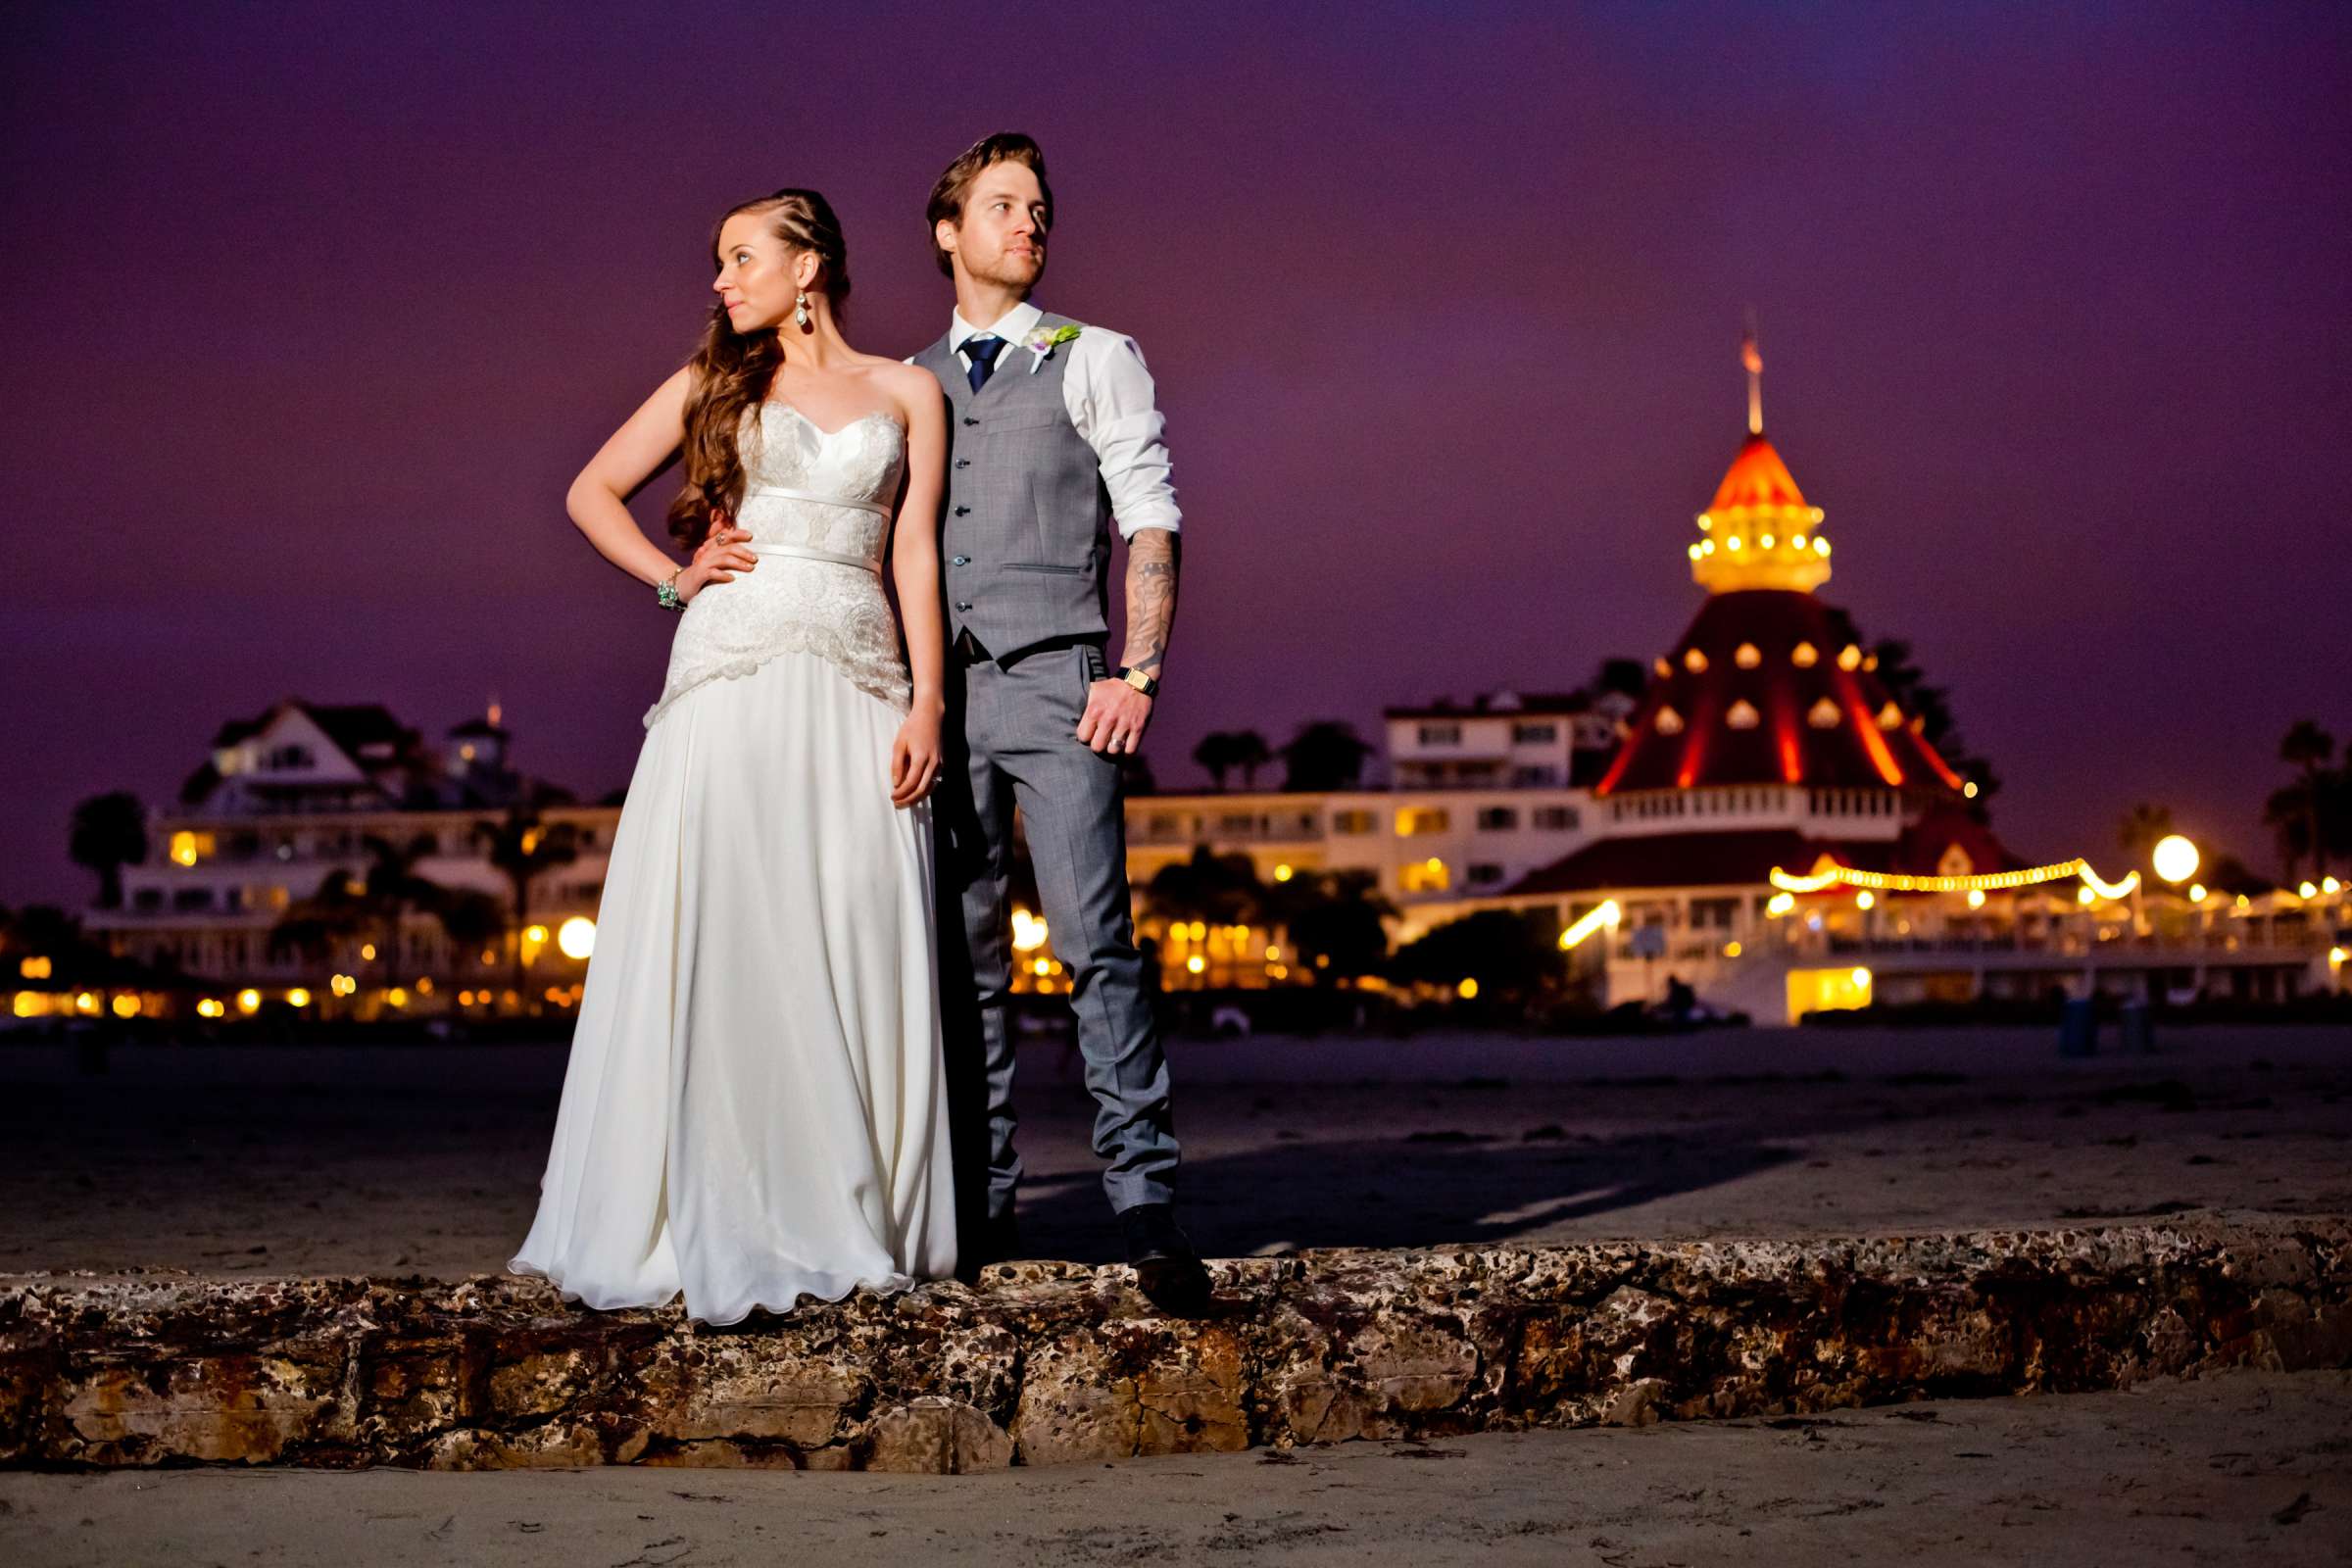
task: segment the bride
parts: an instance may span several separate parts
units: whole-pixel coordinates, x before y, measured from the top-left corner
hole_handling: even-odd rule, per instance
[[[954,1207],[937,996],[929,793],[942,758],[943,640],[937,534],[946,436],[940,388],[928,371],[852,349],[840,327],[850,281],[836,215],[816,191],[787,189],[729,211],[714,236],[716,306],[702,346],[598,452],[569,490],[568,514],[597,550],[680,613],[667,671],[618,822],[536,1219],[510,1267],[595,1308],[663,1305],[682,1292],[688,1316],[716,1325],[866,1287],[891,1291],[955,1270]],[[686,484],[669,511],[670,532],[696,554],[683,570],[643,535],[623,502],[682,448]],[[906,662],[880,576],[887,559],[905,622]]]

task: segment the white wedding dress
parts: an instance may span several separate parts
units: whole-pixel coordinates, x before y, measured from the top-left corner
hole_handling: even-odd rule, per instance
[[[893,616],[878,576],[906,449],[903,429],[879,413],[826,433],[789,406],[769,401],[745,419],[746,495],[736,519],[760,559],[755,570],[702,589],[679,618],[669,667],[617,825],[536,1220],[509,1268],[549,1279],[566,1297],[598,1308],[663,1305],[682,1292],[687,1315],[714,1325],[792,1306],[804,1295],[836,1300],[860,1286],[886,1291],[954,1272],[955,1232],[934,945],[930,804],[899,808],[888,800],[889,756],[910,697]]]

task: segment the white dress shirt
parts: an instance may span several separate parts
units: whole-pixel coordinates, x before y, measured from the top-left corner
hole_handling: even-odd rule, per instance
[[[1095,450],[1117,526],[1125,539],[1146,527],[1179,531],[1181,518],[1171,481],[1171,465],[1164,438],[1164,418],[1155,407],[1154,386],[1135,340],[1101,327],[1086,324],[1080,335],[1053,351],[1069,357],[1061,376],[1065,407],[1078,435]],[[995,363],[994,375],[1030,373],[1034,357],[1021,343],[1037,327],[1044,311],[1025,301],[988,328],[974,326],[955,312],[948,336],[949,348],[968,369],[971,362],[962,352],[966,340],[985,333],[1005,340]]]

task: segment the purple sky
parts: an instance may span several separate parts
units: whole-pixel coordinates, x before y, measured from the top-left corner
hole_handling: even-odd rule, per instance
[[[1736,334],[1749,303],[1764,326],[1768,426],[1838,548],[1826,594],[1875,636],[1905,636],[2006,782],[1995,824],[2022,854],[2115,860],[2115,819],[2135,799],[2167,803],[2192,835],[2273,864],[2257,816],[2290,720],[2352,731],[2352,557],[2336,469],[2352,415],[2352,14],[2336,7],[1199,6],[1147,25],[1135,7],[1029,8],[994,36],[971,7],[722,8],[695,17],[583,7],[13,7],[0,86],[5,144],[5,619],[0,621],[0,903],[87,896],[63,848],[73,802],[116,786],[167,803],[219,723],[286,696],[385,703],[432,735],[500,695],[523,764],[594,798],[626,780],[671,629],[641,587],[603,564],[562,515],[578,464],[688,350],[708,300],[707,228],[729,203],[788,182],[825,189],[848,227],[859,345],[904,354],[938,334],[952,302],[924,244],[920,205],[944,161],[986,130],[1026,128],[1047,146],[1062,216],[1043,304],[1136,335],[1159,379],[1187,523],[1183,607],[1151,756],[1164,784],[1199,780],[1188,753],[1207,729],[1254,724],[1278,745],[1299,721],[1498,686],[1571,687],[1604,655],[1661,652],[1698,608],[1683,548],[1744,428]]]

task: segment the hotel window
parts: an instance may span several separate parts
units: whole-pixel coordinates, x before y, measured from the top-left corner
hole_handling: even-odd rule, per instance
[[[1356,835],[1371,833],[1376,830],[1377,822],[1375,813],[1369,810],[1348,809],[1335,812],[1332,819],[1334,830],[1339,833]]]
[[[1548,745],[1556,742],[1558,733],[1556,722],[1521,722],[1513,725],[1512,740],[1515,745]]]
[[[1418,726],[1418,741],[1421,746],[1448,746],[1459,745],[1461,741],[1461,726],[1457,723],[1425,723]]]
[[[1690,924],[1695,928],[1731,929],[1740,901],[1736,898],[1707,898],[1691,900]]]
[[[1249,836],[1254,833],[1257,823],[1256,815],[1250,813],[1225,813],[1218,818],[1218,833],[1230,836]]]
[[[1492,885],[1503,881],[1504,871],[1500,865],[1490,863],[1472,863],[1468,869],[1468,881],[1474,885]]]
[[[1179,831],[1179,818],[1175,813],[1159,812],[1151,815],[1148,819],[1147,827],[1150,834],[1155,837],[1166,837],[1175,836]]]
[[[1399,885],[1406,894],[1446,892],[1450,887],[1450,875],[1443,859],[1433,858],[1424,861],[1409,862],[1399,870]]]
[[[1396,829],[1398,836],[1415,836],[1446,832],[1449,827],[1449,812],[1440,808],[1399,809],[1396,818]]]
[[[1517,808],[1509,807],[1492,807],[1479,809],[1476,819],[1477,828],[1482,831],[1515,831],[1519,825]]]
[[[145,911],[152,911],[160,908],[163,901],[162,889],[149,887],[139,889],[133,894],[132,903],[134,908]]]
[[[1560,784],[1559,769],[1553,765],[1525,765],[1514,768],[1511,777],[1512,787],[1555,787]]]
[[[315,765],[315,757],[308,747],[297,745],[284,745],[271,749],[265,757],[263,765],[266,770],[281,770],[307,768]]]
[[[1578,814],[1572,807],[1543,807],[1536,808],[1533,814],[1533,825],[1539,829],[1548,831],[1573,831],[1578,825]]]
[[[181,910],[210,908],[214,902],[214,892],[209,886],[177,889],[173,895],[173,908]]]

